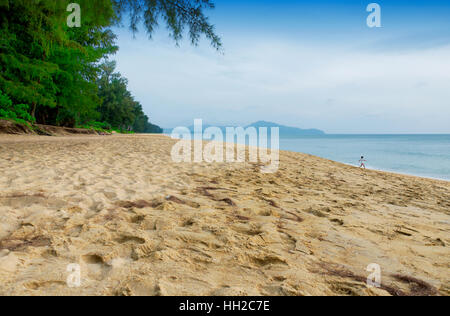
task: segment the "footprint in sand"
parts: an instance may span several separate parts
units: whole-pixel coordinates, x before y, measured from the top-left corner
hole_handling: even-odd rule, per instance
[[[81,272],[86,271],[87,277],[91,279],[98,280],[102,280],[107,277],[112,268],[112,267],[105,263],[103,259],[100,255],[90,253],[81,257],[83,265],[82,264]]]

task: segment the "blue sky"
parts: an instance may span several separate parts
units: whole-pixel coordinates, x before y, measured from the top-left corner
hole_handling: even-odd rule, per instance
[[[343,0],[338,1],[248,0],[216,0],[216,9],[207,13],[224,43],[224,53],[218,53],[204,40],[195,48],[185,41],[178,48],[169,38],[165,27],[161,26],[150,41],[142,30],[135,38],[125,29],[118,30],[120,51],[114,58],[118,63],[118,70],[129,79],[129,88],[141,103],[153,122],[163,127],[190,126],[195,118],[201,118],[210,124],[225,124],[244,125],[255,121],[266,120],[304,128],[319,128],[329,133],[450,133],[450,1],[387,0],[381,1]],[[381,5],[382,28],[368,28],[366,7],[372,1]]]

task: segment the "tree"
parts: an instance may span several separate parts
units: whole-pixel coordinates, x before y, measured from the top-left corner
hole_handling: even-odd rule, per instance
[[[49,20],[40,16],[45,10],[37,5],[31,5],[26,1],[17,0],[19,1],[3,2],[2,0],[0,14],[0,87],[4,91],[17,103],[22,102],[28,104],[33,105],[32,113],[34,114],[37,104],[53,107],[56,104],[54,94],[56,88],[51,79],[58,67],[45,61],[45,56],[48,51],[45,40],[50,38],[52,34]]]
[[[96,109],[100,114],[100,120],[105,123],[109,124],[113,127],[119,129],[133,131],[139,133],[160,133],[163,131],[158,127],[149,123],[148,118],[143,111],[141,104],[135,100],[127,88],[128,81],[119,74],[115,72],[116,62],[112,61],[107,61],[100,66],[101,73],[97,83],[99,90],[98,95],[101,100],[100,106]]]
[[[138,25],[142,22],[146,28],[147,34],[151,37],[159,23],[162,20],[166,23],[173,39],[178,43],[182,38],[187,26],[187,31],[192,44],[196,46],[202,34],[206,36],[210,41],[212,46],[217,49],[221,49],[222,45],[220,37],[215,34],[214,26],[210,24],[209,20],[204,13],[204,9],[212,9],[216,7],[211,0],[113,0],[118,18],[121,20],[125,14],[129,14],[130,28],[135,33],[138,29]]]
[[[31,114],[34,118],[38,109],[43,110],[40,121],[44,120],[51,108],[76,110],[78,116],[87,109],[76,109],[79,105],[95,107],[95,100],[85,101],[96,95],[93,74],[93,65],[106,54],[114,52],[112,45],[113,34],[103,29],[113,23],[115,16],[111,0],[90,1],[86,0],[79,1],[87,9],[83,19],[83,27],[75,30],[69,29],[64,19],[66,12],[65,8],[70,1],[38,0],[0,0],[0,88],[6,92],[16,103],[23,103],[31,105]],[[69,101],[73,103],[67,105]]]
[[[137,133],[155,133],[159,134],[163,133],[163,131],[160,127],[150,123],[147,115],[145,115],[144,110],[143,112],[142,106],[139,102],[135,102],[135,109],[134,113],[135,115],[135,119],[133,125],[133,131]]]
[[[59,66],[59,70],[54,79],[58,88],[56,93],[57,103],[57,110],[56,123],[64,125],[74,125],[77,123],[84,123],[93,119],[97,119],[99,115],[96,110],[100,102],[98,95],[97,79],[101,71],[99,62],[107,56],[116,52],[118,48],[115,45],[116,36],[108,29],[104,29],[100,26],[93,24],[85,23],[79,28],[74,28],[67,31],[69,39],[74,43],[70,47],[56,46],[50,58],[50,60]]]
[[[24,122],[30,122],[34,120],[28,112],[28,105],[22,104],[13,104],[9,97],[0,90],[0,117],[8,119],[21,120]]]
[[[114,71],[116,64],[113,60],[105,63],[101,66],[102,71],[97,83],[99,90],[98,94],[101,100],[100,106],[97,109],[100,114],[101,121],[110,123],[113,127],[123,129],[128,129],[132,124],[134,120],[134,101],[130,93],[127,89],[127,80],[118,73],[114,73]]]
[[[105,123],[120,128],[142,132],[160,130],[157,126],[150,124],[140,105],[127,89],[127,80],[114,72],[115,65],[106,63],[101,66],[101,61],[117,51],[115,44],[115,36],[109,28],[119,23],[127,13],[130,18],[130,28],[136,33],[139,23],[143,23],[150,37],[161,20],[165,22],[174,40],[178,43],[186,31],[189,35],[192,44],[196,45],[202,33],[210,40],[213,47],[220,49],[222,43],[204,14],[204,10],[215,8],[210,0],[78,0],[82,13],[80,27],[71,28],[67,24],[67,7],[73,0],[0,0],[0,89],[10,100],[13,107],[20,107],[20,111],[12,111],[9,105],[4,107],[3,113],[23,113],[29,111],[31,122],[35,120],[39,123],[73,126],[90,122],[100,119]]]

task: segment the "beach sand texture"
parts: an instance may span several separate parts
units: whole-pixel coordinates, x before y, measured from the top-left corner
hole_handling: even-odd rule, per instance
[[[360,169],[304,154],[281,152],[279,172],[272,174],[262,174],[257,164],[196,163],[173,163],[169,154],[175,141],[165,136],[140,135],[118,136],[72,136],[68,137],[0,136],[0,295],[450,295],[450,183],[441,181]],[[368,288],[366,266],[376,262],[381,268],[382,288]],[[79,264],[81,268],[81,287],[67,287],[68,264]]]

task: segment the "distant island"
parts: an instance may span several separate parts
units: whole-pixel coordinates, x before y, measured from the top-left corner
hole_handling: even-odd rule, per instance
[[[278,127],[280,132],[280,137],[287,138],[292,138],[300,136],[318,136],[327,134],[323,131],[318,129],[303,129],[295,127],[290,127],[271,122],[263,121],[259,121],[254,123],[247,126],[248,127],[253,127],[257,128],[262,127],[267,127],[269,128],[274,127]]]
[[[279,127],[280,138],[294,138],[304,136],[319,136],[327,134],[323,131],[318,129],[305,129],[294,127],[290,127],[275,123],[271,122],[263,121],[259,121],[246,126],[244,128],[252,127],[256,128],[265,127],[270,128],[275,127]],[[172,132],[173,128],[165,128],[162,133],[170,135]],[[187,127],[193,134],[194,130],[194,125]],[[226,126],[217,126],[225,133],[226,129]],[[204,124],[202,129],[205,129],[213,125]],[[230,124],[229,127],[237,127],[236,125]]]

